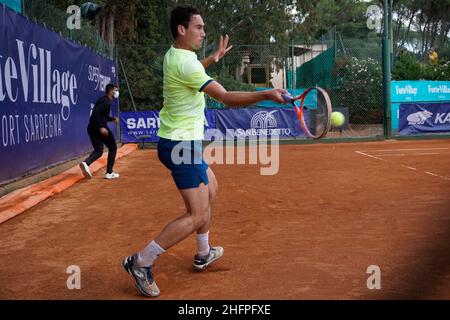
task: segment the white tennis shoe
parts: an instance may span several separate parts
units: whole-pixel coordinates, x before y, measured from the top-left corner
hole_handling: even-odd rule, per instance
[[[210,250],[207,256],[200,256],[196,254],[194,257],[194,264],[193,262],[194,269],[198,271],[202,271],[206,269],[209,265],[223,256],[224,251],[223,247],[216,246],[218,247],[210,247]]]
[[[106,173],[105,175],[105,179],[115,179],[119,178],[120,175],[117,173],[114,172],[110,173]]]
[[[89,179],[92,178],[92,175],[90,171],[89,166],[85,163],[87,162],[83,162],[79,164],[80,169],[81,169],[83,174],[85,178]]]

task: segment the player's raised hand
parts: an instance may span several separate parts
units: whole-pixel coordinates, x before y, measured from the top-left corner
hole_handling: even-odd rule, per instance
[[[224,36],[226,37],[220,36],[219,42],[219,46],[217,50],[212,56],[214,60],[216,63],[233,47],[232,45],[228,47],[229,37],[230,36],[226,35]]]

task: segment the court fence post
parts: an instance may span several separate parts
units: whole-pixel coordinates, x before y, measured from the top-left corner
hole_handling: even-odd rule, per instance
[[[384,136],[387,140],[391,138],[391,71],[391,58],[390,29],[392,25],[389,21],[389,17],[393,17],[390,13],[391,7],[389,6],[390,0],[383,0],[383,16],[384,20],[383,35],[382,53],[383,69],[383,86],[384,106],[383,110],[384,122]]]

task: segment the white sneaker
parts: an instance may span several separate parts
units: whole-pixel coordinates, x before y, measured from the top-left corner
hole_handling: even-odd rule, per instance
[[[213,262],[217,260],[221,257],[223,256],[224,251],[223,247],[216,246],[218,247],[210,247],[210,250],[207,256],[200,256],[196,254],[194,257],[194,261],[193,265],[195,270],[199,271],[203,271],[204,270]]]
[[[117,173],[114,172],[110,173],[106,173],[105,176],[106,179],[115,179],[119,178],[120,175]]]
[[[92,175],[90,171],[89,166],[85,163],[87,162],[83,162],[79,164],[79,168],[80,167],[85,178],[89,179],[92,178]]]

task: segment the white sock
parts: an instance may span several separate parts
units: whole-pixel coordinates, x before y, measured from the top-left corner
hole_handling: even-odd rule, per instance
[[[138,253],[137,266],[140,267],[147,267],[153,265],[154,262],[158,256],[165,252],[165,250],[158,245],[155,241],[151,241],[142,251]]]
[[[197,254],[200,256],[204,256],[208,255],[210,248],[208,238],[209,234],[209,230],[208,232],[201,234],[197,234],[197,240],[198,250]]]

